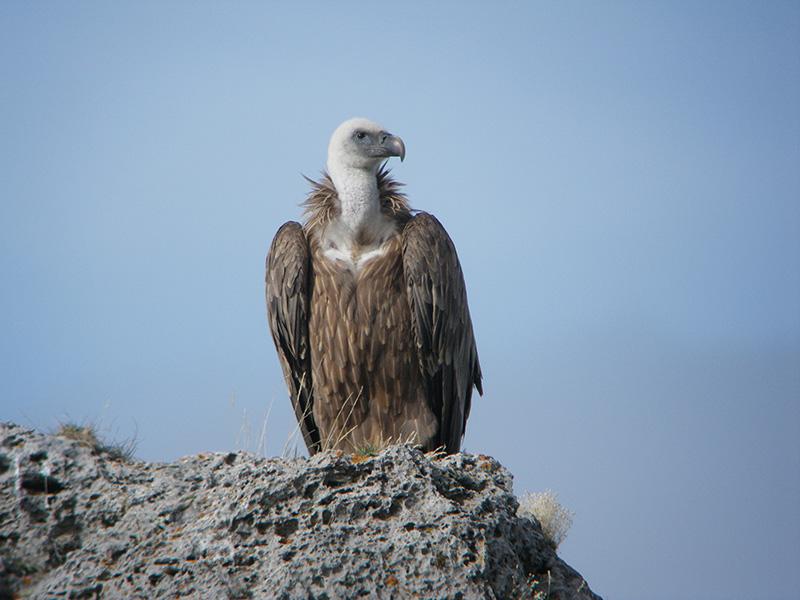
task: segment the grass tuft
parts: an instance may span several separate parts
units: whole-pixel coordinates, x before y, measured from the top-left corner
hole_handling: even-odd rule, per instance
[[[137,443],[137,441],[135,437],[119,442],[107,442],[101,439],[97,432],[96,426],[89,424],[80,425],[75,423],[68,422],[60,424],[55,434],[66,439],[73,440],[99,454],[106,454],[113,460],[133,461]]]
[[[573,521],[574,513],[560,504],[556,493],[550,490],[542,492],[524,494],[520,499],[518,513],[522,517],[534,517],[539,523],[547,541],[555,550],[564,541]]]

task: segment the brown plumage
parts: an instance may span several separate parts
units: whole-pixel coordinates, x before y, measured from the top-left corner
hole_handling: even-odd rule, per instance
[[[423,211],[413,216],[398,183],[382,168],[376,176],[382,227],[380,233],[364,226],[354,234],[346,255],[335,250],[325,233],[341,219],[341,205],[336,187],[328,174],[315,183],[306,202],[306,226],[291,221],[279,228],[267,257],[266,292],[269,323],[303,438],[310,453],[325,449],[351,450],[409,440],[429,450],[439,448],[458,453],[469,413],[473,384],[482,394],[480,369],[461,269],[453,243],[437,219]]]

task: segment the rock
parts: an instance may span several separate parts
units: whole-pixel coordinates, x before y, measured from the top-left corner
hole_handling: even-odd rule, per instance
[[[0,598],[22,597],[41,598],[315,598],[477,598],[597,599],[581,576],[562,561],[544,539],[537,521],[518,516],[511,474],[491,457],[470,455],[432,456],[407,446],[394,446],[374,457],[326,453],[299,459],[264,459],[248,453],[200,454],[167,465],[128,461],[56,436],[48,436],[10,424],[0,424]]]

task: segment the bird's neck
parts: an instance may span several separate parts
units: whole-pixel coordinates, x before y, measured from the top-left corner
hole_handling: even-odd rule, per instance
[[[380,197],[378,189],[376,171],[369,168],[357,168],[338,165],[329,162],[328,167],[329,173],[335,187],[340,204],[340,221],[354,238],[365,228],[368,228],[370,224],[381,217],[380,202]]]

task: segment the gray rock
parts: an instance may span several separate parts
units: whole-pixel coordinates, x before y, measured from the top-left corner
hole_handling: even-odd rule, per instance
[[[519,517],[510,473],[491,457],[470,455],[430,456],[408,446],[395,446],[372,458],[326,453],[307,459],[264,459],[248,453],[200,454],[168,465],[126,461],[56,436],[48,436],[10,424],[0,424],[0,598],[158,598],[162,597],[318,599],[361,598],[504,598],[597,599],[581,576],[562,561],[544,539],[537,521]]]

